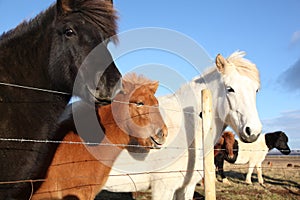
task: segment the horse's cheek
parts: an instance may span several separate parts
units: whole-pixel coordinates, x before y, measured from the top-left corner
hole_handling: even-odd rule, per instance
[[[136,120],[136,124],[142,127],[143,127],[149,124],[149,118],[147,113],[138,113],[138,116],[140,116],[136,118],[137,122]]]

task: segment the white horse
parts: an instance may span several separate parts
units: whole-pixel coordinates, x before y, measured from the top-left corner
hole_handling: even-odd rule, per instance
[[[158,98],[160,106],[164,113],[164,119],[168,129],[168,135],[166,144],[160,149],[152,149],[148,155],[136,155],[123,151],[116,161],[111,172],[107,182],[103,189],[115,192],[133,192],[146,190],[151,187],[152,195],[153,200],[185,199],[188,200],[192,199],[196,184],[203,178],[203,155],[202,134],[201,105],[201,90],[207,88],[211,89],[213,100],[213,112],[214,118],[212,122],[212,136],[215,142],[215,144],[228,124],[237,132],[241,140],[245,142],[254,142],[261,132],[262,126],[256,108],[256,93],[260,86],[259,72],[254,64],[243,58],[245,52],[235,52],[226,59],[219,55],[216,58],[216,67],[212,67],[201,76],[195,78],[190,82],[182,87],[174,94]],[[214,150],[212,145],[209,149]]]

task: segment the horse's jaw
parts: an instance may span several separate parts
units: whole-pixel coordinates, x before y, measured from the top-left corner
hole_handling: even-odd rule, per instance
[[[251,143],[256,141],[260,135],[261,134],[255,135],[250,135],[250,136],[243,134],[245,133],[240,133],[239,136],[240,134],[240,138],[242,142],[247,143]]]
[[[244,129],[240,129],[237,127],[233,125],[232,126],[230,122],[229,125],[234,131],[237,135],[240,140],[245,143],[251,143],[256,141],[260,135],[260,133],[256,134],[250,134],[250,135],[245,132]],[[226,125],[224,129],[223,129],[224,131],[227,126],[228,125]],[[222,131],[221,132],[222,134]]]
[[[230,126],[234,131],[237,135],[240,140],[245,143],[250,143],[255,142],[260,135],[262,130],[262,126],[260,122],[261,121],[254,121],[246,123],[244,122],[248,120],[243,120],[243,116],[238,113],[239,112],[229,111],[224,121],[224,129],[228,126]]]

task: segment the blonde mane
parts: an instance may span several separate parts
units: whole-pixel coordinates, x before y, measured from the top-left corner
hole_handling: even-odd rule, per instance
[[[158,81],[153,81],[149,79],[142,75],[138,75],[135,73],[130,73],[126,74],[126,75],[122,77],[123,81],[125,81],[134,85],[143,85],[156,83]]]
[[[255,64],[248,60],[243,57],[246,55],[246,52],[242,51],[236,51],[230,55],[227,59],[227,60],[235,65],[237,70],[241,75],[246,76],[255,81],[260,85],[260,79],[259,72]]]

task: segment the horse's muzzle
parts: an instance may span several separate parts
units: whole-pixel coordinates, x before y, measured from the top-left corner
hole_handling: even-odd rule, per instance
[[[162,127],[164,128],[158,130],[156,135],[152,136],[151,137],[152,142],[154,146],[154,148],[159,148],[166,142],[166,138],[168,134],[168,132],[166,126]]]

